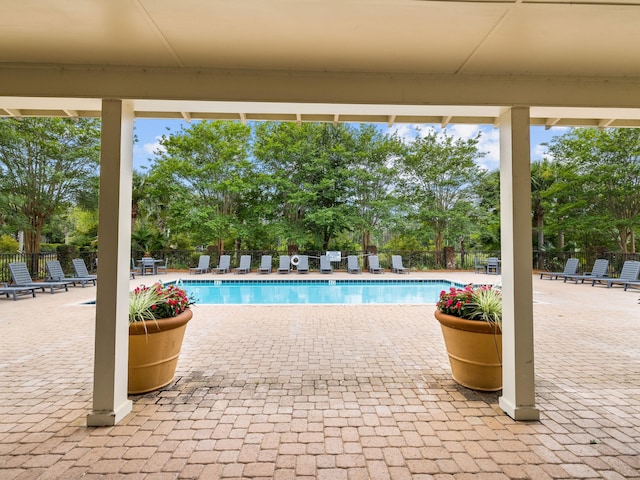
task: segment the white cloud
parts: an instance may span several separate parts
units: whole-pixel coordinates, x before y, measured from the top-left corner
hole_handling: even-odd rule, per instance
[[[157,141],[150,143],[145,143],[142,148],[145,153],[150,155],[154,155],[158,152],[161,153],[165,153],[166,151],[165,147],[160,143],[162,136],[156,136],[155,139]]]

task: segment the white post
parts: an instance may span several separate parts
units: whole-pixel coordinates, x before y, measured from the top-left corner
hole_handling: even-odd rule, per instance
[[[531,212],[530,119],[528,107],[513,107],[500,115],[500,188],[501,210],[501,255],[503,302],[503,393],[499,400],[500,407],[514,420],[539,420],[539,412],[535,405],[534,347],[533,328],[532,242]]]
[[[133,128],[134,120],[133,110],[129,102],[118,100],[102,100],[102,111],[99,214],[98,254],[100,259],[97,287],[93,411],[88,415],[87,422],[88,426],[113,426],[132,410],[132,403],[127,396],[128,364],[128,319],[130,238],[131,228],[130,224],[132,189]]]

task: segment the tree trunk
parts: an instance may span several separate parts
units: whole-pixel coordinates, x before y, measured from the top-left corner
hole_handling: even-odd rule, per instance
[[[367,246],[371,244],[371,232],[368,230],[366,230],[362,232],[361,239],[361,245],[363,253],[367,251]]]
[[[25,252],[29,257],[29,271],[36,273],[39,271],[39,265],[38,261],[40,248],[41,233],[45,222],[38,216],[31,218],[31,228],[24,231],[24,244]]]
[[[557,249],[560,250],[564,249],[565,243],[564,238],[564,234],[563,232],[559,232],[558,235],[558,242]]]
[[[635,236],[635,231],[632,229],[631,228],[630,235],[630,253],[634,254],[636,253]]]

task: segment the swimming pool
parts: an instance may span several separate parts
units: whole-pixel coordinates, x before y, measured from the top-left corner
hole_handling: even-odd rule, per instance
[[[298,281],[284,280],[261,281],[257,280],[236,281],[232,280],[178,280],[177,284],[183,288],[196,299],[196,304],[269,304],[273,305],[294,304],[436,304],[440,291],[453,287],[463,288],[462,284],[445,280],[302,280]]]

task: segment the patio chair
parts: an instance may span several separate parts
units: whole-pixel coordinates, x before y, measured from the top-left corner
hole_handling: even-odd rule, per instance
[[[240,262],[239,267],[234,268],[234,272],[237,274],[243,274],[250,273],[250,268],[251,256],[249,255],[242,255],[240,259]]]
[[[269,274],[272,270],[272,256],[270,255],[262,255],[261,260],[261,264],[259,268],[258,266],[257,273]]]
[[[575,275],[577,271],[579,264],[579,260],[576,258],[569,258],[566,262],[563,272],[541,272],[540,279],[542,279],[545,275],[549,276],[550,280],[554,279],[558,279],[559,277],[563,277]]]
[[[168,274],[168,269],[167,271],[168,265],[168,258],[165,257],[164,262],[165,263],[162,263],[156,262],[155,269],[156,269],[156,273],[159,274],[162,269],[166,275],[167,272]]]
[[[409,269],[404,267],[403,264],[402,256],[398,255],[392,255],[392,266],[391,271],[394,273],[400,273],[398,274],[406,273],[410,273]]]
[[[216,268],[212,268],[212,272],[218,274],[222,274],[230,272],[230,259],[231,259],[230,255],[221,255],[219,259],[219,264]]]
[[[77,258],[72,260],[72,264],[75,272],[75,276],[79,278],[92,279],[97,280],[97,275],[93,275],[88,272],[86,265],[83,259]]]
[[[307,255],[298,255],[298,261],[296,267],[296,271],[300,274],[309,272],[309,268],[308,257]]]
[[[488,274],[496,274],[496,275],[500,274],[500,259],[496,257],[490,257],[487,259],[486,272]]]
[[[384,273],[384,269],[380,267],[379,262],[378,256],[376,255],[371,255],[368,257],[369,267],[369,272],[375,274],[380,273]]]
[[[486,263],[481,262],[477,257],[478,256],[474,256],[474,269],[475,273],[485,273],[487,272],[487,268]]]
[[[362,273],[362,271],[360,267],[359,268],[358,257],[355,255],[349,255],[347,258],[347,272],[353,274],[358,274]]]
[[[135,261],[132,257],[131,260],[131,268],[130,275],[132,279],[135,279],[135,274],[138,273],[138,274],[142,274],[142,267],[135,264]]]
[[[291,258],[289,255],[281,255],[279,259],[279,266],[277,270],[277,273],[284,274],[289,274],[290,272]]]
[[[35,287],[26,287],[10,286],[4,282],[0,284],[0,294],[6,295],[6,298],[10,298],[10,295],[12,295],[14,301],[18,301],[17,300],[18,295],[23,294],[30,294],[34,297],[36,296],[36,292],[37,288]]]
[[[48,276],[47,280],[52,281],[66,281],[71,282],[75,287],[78,282],[84,289],[85,283],[90,283],[95,286],[96,284],[96,278],[80,277],[70,277],[65,274],[58,260],[46,260],[46,267],[48,272]]]
[[[320,273],[332,273],[333,271],[331,264],[327,255],[321,255],[320,258]]]
[[[210,255],[200,255],[198,265],[199,266],[195,267],[189,268],[189,274],[203,274],[208,272],[210,268],[209,266],[210,262]]]
[[[593,284],[596,281],[600,281],[609,277],[607,273],[609,261],[606,259],[596,259],[590,273],[579,275],[568,275],[564,276],[564,282],[566,283],[567,279],[573,280],[576,285],[580,279],[582,284],[586,280],[591,280]]]
[[[640,274],[640,261],[627,260],[624,263],[619,277],[605,280],[607,288],[611,288],[612,285],[619,284],[624,285],[629,282],[633,282],[638,281],[638,277]],[[595,284],[595,281],[591,284]]]
[[[50,293],[54,293],[55,289],[63,289],[68,292],[68,284],[71,282],[63,281],[55,281],[33,282],[25,262],[17,262],[15,263],[9,263],[8,265],[13,281],[13,286],[18,287],[30,287],[39,288],[44,292],[46,287],[50,289]]]

